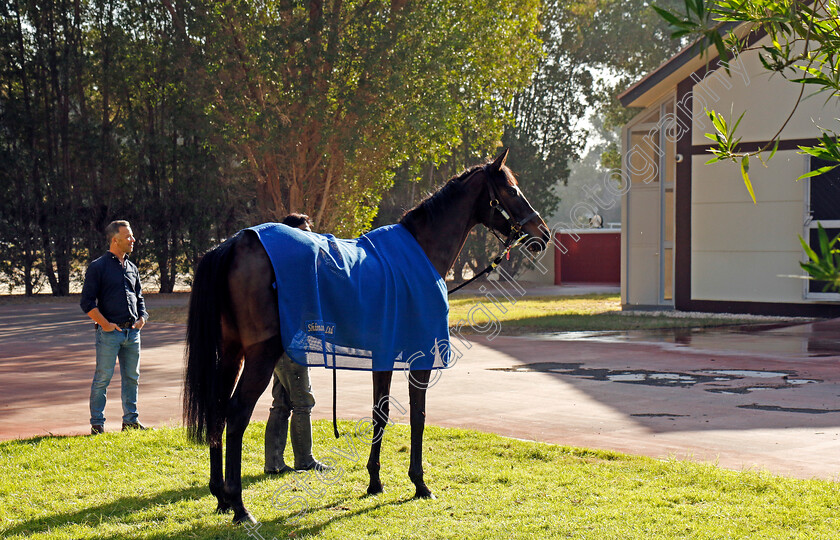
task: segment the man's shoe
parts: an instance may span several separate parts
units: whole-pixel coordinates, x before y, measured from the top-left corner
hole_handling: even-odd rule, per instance
[[[295,469],[298,471],[303,471],[314,470],[324,472],[333,470],[333,467],[324,464],[314,459],[312,462],[302,467]]]
[[[264,473],[271,475],[282,475],[290,472],[294,472],[296,470],[291,467],[287,465],[285,465],[279,469],[265,470]]]
[[[122,431],[125,431],[131,429],[142,430],[144,430],[149,429],[138,421],[137,422],[131,423],[123,423],[122,426]]]
[[[104,427],[104,425],[98,424],[96,425],[92,425],[91,428],[91,435],[96,435],[101,434],[105,432]]]

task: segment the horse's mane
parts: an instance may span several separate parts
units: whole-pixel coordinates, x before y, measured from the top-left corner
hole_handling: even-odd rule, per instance
[[[485,167],[485,164],[480,164],[472,167],[453,177],[449,180],[439,189],[435,192],[429,195],[413,208],[405,212],[401,218],[399,223],[411,229],[413,224],[420,220],[434,220],[442,215],[446,207],[445,203],[458,196],[463,191],[463,184],[466,179],[474,173]]]

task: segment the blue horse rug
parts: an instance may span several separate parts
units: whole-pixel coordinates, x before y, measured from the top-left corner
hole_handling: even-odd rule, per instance
[[[445,284],[414,237],[401,225],[392,225],[376,229],[356,239],[348,240],[304,231],[281,224],[267,223],[247,229],[257,234],[271,261],[275,274],[282,342],[287,353],[298,364],[339,369],[390,371],[397,369],[436,369],[448,367],[449,359],[448,302]]]

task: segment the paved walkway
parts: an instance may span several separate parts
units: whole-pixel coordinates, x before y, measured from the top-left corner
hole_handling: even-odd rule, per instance
[[[573,333],[533,337],[470,337],[452,342],[465,354],[429,391],[427,417],[430,424],[471,428],[521,438],[654,456],[712,462],[731,469],[757,469],[794,477],[840,479],[840,322],[832,321],[752,332],[735,330],[629,333],[613,332]],[[39,305],[0,305],[0,440],[55,434],[72,435],[88,433],[88,392],[93,369],[93,328],[75,304],[54,303]],[[141,421],[154,426],[180,424],[184,326],[151,322],[144,328],[140,402]],[[339,418],[355,420],[370,416],[372,393],[369,373],[339,371]],[[331,417],[331,374],[324,369],[311,370],[317,401],[315,418]],[[109,390],[106,430],[118,430],[120,425],[119,380],[116,376]],[[394,376],[394,399],[408,406],[407,384],[399,372]],[[254,420],[266,420],[271,396],[267,391],[257,405]],[[316,445],[331,445],[331,433],[316,434]],[[408,415],[392,408],[394,420],[408,423]]]

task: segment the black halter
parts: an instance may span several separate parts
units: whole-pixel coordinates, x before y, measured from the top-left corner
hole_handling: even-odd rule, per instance
[[[521,232],[521,228],[530,221],[540,216],[538,212],[534,211],[520,220],[517,221],[511,217],[511,213],[507,211],[497,194],[496,190],[491,177],[487,183],[490,199],[490,205],[494,210],[499,212],[502,216],[511,225],[511,231],[506,241],[502,241],[496,232],[492,227],[488,227],[491,231],[504,246],[509,249],[514,241],[518,243],[525,234]]]
[[[506,257],[513,248],[526,238],[527,234],[522,232],[522,226],[541,215],[535,211],[518,221],[511,217],[511,213],[507,211],[497,194],[492,178],[488,174],[488,188],[490,199],[490,206],[502,216],[511,225],[511,230],[506,240],[502,240],[493,227],[488,224],[488,228],[504,247],[504,251],[492,260],[490,264],[484,270],[453,289],[447,291],[448,295],[453,293],[494,269],[501,263],[502,259]]]

